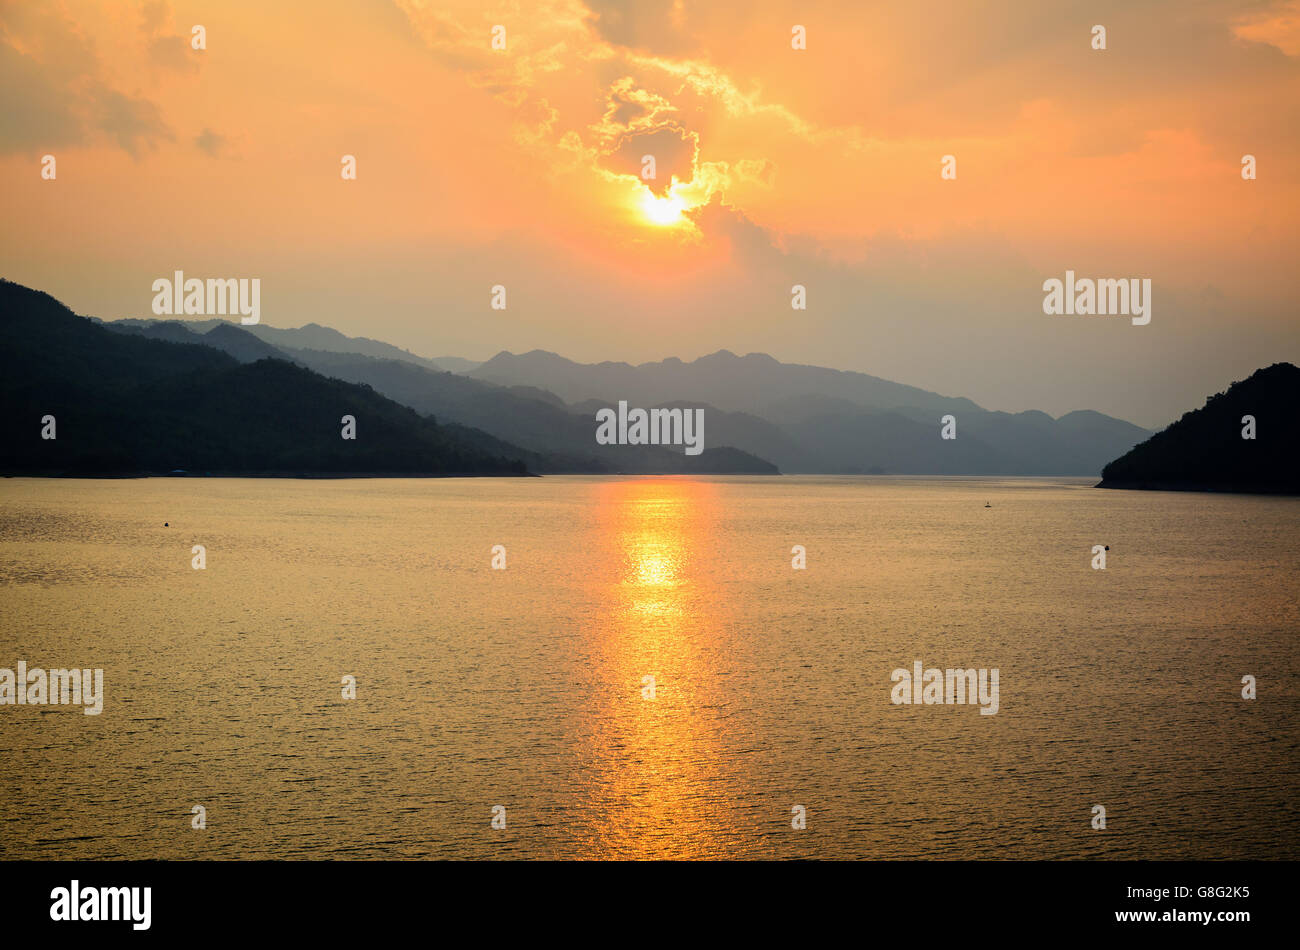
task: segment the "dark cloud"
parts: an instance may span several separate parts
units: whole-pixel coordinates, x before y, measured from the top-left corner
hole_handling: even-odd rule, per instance
[[[168,0],[148,0],[141,5],[142,29],[146,37],[148,58],[155,66],[178,71],[193,71],[199,69],[199,59],[191,54],[191,36],[171,31],[172,13]]]
[[[605,156],[606,164],[611,170],[641,178],[644,156],[653,155],[655,160],[655,179],[643,181],[656,194],[665,195],[674,177],[682,183],[693,180],[698,149],[698,135],[672,123],[653,129],[641,130],[624,134]]]
[[[146,0],[140,7],[143,30],[150,35],[162,29],[171,16],[170,6],[167,0]]]
[[[158,107],[150,101],[128,97],[114,90],[102,88],[94,95],[94,125],[109,134],[123,150],[137,158],[142,152],[156,147],[163,140],[174,140],[174,135],[162,119]]]
[[[593,15],[595,30],[607,41],[617,45],[663,55],[677,55],[693,50],[697,43],[682,27],[680,14],[684,7],[683,0],[586,0],[586,5]]]
[[[649,108],[643,103],[625,97],[615,90],[610,96],[610,106],[606,114],[608,120],[618,125],[627,126],[634,120],[649,115]]]
[[[640,129],[666,124],[677,111],[676,107],[665,98],[640,86],[632,76],[625,76],[612,83],[607,94],[605,111],[598,129],[603,136],[621,135],[635,128]]]
[[[166,34],[150,39],[148,46],[149,60],[156,66],[179,71],[196,71],[199,67],[199,61],[196,55],[191,55],[190,37],[177,34]]]
[[[783,262],[787,255],[778,245],[771,231],[755,223],[737,208],[727,204],[716,193],[708,203],[686,212],[705,236],[723,238],[730,244],[733,260],[754,269],[758,273],[771,273],[775,270],[784,270]]]
[[[226,137],[219,134],[208,128],[204,128],[202,132],[194,139],[194,143],[200,150],[213,157],[218,157],[224,153],[228,146],[228,141]]]
[[[173,136],[156,105],[147,99],[127,95],[112,88],[103,77],[99,58],[76,24],[54,7],[13,5],[0,8],[0,88],[22,91],[8,98],[0,116],[0,152],[22,152],[53,147],[91,145],[99,133],[105,133],[133,157]]]
[[[4,42],[0,42],[0,88],[10,91],[0,112],[0,152],[19,152],[77,144],[85,138],[85,122],[74,109],[74,99],[63,85],[57,81],[34,60],[23,55]]]

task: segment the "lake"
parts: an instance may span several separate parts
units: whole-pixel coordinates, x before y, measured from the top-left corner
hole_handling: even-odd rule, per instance
[[[103,713],[56,705],[0,705],[0,853],[6,858],[1155,858],[1297,858],[1300,841],[1300,607],[1300,499],[1096,490],[1084,479],[736,477],[550,477],[542,479],[284,479],[2,480],[0,493],[0,667],[103,668]],[[893,703],[891,673],[915,664],[999,671],[997,714],[974,705]],[[1108,545],[1105,570],[1093,569],[1093,545]],[[1258,698],[1242,699],[1244,675],[1257,677]],[[806,549],[806,570],[791,568],[796,544]],[[193,545],[205,547],[206,569],[193,569]],[[206,828],[192,829],[194,805],[205,808]],[[1105,807],[1106,829],[1092,828],[1095,805]],[[494,545],[504,547],[505,570],[492,569]]]

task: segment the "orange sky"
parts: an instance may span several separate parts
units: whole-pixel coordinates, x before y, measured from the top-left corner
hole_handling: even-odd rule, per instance
[[[83,314],[151,317],[152,280],[173,273],[262,278],[262,321],[284,327],[315,321],[436,355],[487,356],[541,347],[581,360],[691,358],[720,348],[855,369],[1011,410],[1095,408],[1146,424],[1162,424],[1263,364],[1300,358],[1297,262],[1300,2],[1039,3],[596,2],[459,3],[389,0],[286,2],[0,2],[0,73],[5,91],[0,147],[6,225],[0,238],[1,274],[52,293]],[[1071,268],[1082,275],[1153,279],[1152,324],[1044,316],[1041,283]],[[652,194],[637,177],[645,152],[657,156],[660,225],[646,212]],[[791,284],[808,286],[808,310],[790,310]],[[489,309],[491,285],[507,286],[507,311]],[[357,156],[357,181],[340,179],[342,155]],[[1258,181],[1240,178],[1244,153],[1258,158]],[[957,180],[939,178],[943,155],[957,156]],[[42,155],[57,157],[57,180],[40,179]],[[1107,50],[1091,49],[1092,25],[1107,26]],[[190,49],[192,25],[206,27],[207,50]],[[807,50],[791,50],[792,25],[807,28]],[[496,24],[505,26],[506,50],[491,49]]]

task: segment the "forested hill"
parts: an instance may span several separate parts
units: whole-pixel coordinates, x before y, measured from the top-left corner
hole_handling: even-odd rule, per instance
[[[467,427],[442,425],[378,394],[368,386],[333,380],[283,360],[265,359],[245,364],[210,346],[166,342],[112,331],[74,313],[49,295],[0,280],[0,473],[65,475],[156,474],[181,470],[195,474],[374,475],[526,475],[525,454],[489,435]],[[342,438],[344,415],[355,418],[355,439]]]
[[[1210,397],[1202,408],[1186,413],[1181,419],[1105,466],[1099,487],[1177,490],[1200,490],[1300,494],[1300,369],[1289,363],[1277,363],[1231,385],[1228,390]]]

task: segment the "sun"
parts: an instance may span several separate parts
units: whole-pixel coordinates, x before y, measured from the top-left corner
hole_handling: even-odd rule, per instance
[[[662,198],[647,190],[641,202],[641,211],[652,224],[659,226],[669,226],[682,223],[683,219],[683,212],[687,206],[683,199],[670,193]]]

